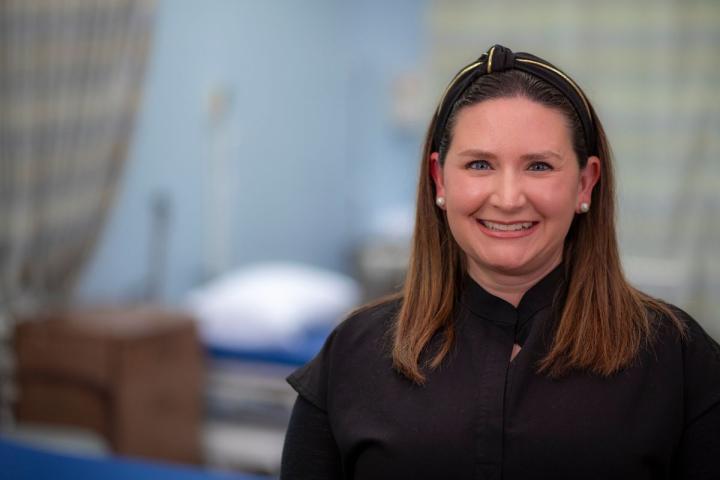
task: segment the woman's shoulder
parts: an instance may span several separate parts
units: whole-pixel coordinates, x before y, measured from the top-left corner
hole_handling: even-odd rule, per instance
[[[656,333],[665,339],[676,343],[685,351],[695,351],[693,350],[706,351],[711,355],[716,356],[720,362],[720,346],[717,342],[693,316],[678,306],[668,303],[664,303],[664,305],[672,316],[662,312],[653,311],[651,314]]]
[[[685,328],[680,337],[680,341],[686,370],[690,369],[694,371],[703,371],[709,374],[713,375],[714,384],[718,386],[719,398],[720,396],[720,346],[717,342],[698,321],[685,311],[675,306],[671,306],[677,318]]]
[[[351,312],[335,329],[331,335],[336,343],[351,343],[356,344],[360,342],[381,340],[389,334],[393,326],[395,318],[401,306],[401,298],[396,296],[381,299],[362,306]]]
[[[669,353],[671,358],[679,359],[678,371],[682,377],[683,393],[685,400],[685,410],[686,421],[691,421],[713,408],[720,408],[720,345],[692,315],[675,305],[667,304],[669,310],[675,318],[663,315],[656,314],[656,320],[658,336],[655,343],[660,350],[653,352],[662,357],[662,352]]]
[[[667,303],[663,303],[667,311],[663,312],[655,310],[650,312],[654,334],[652,343],[655,348],[661,348],[670,349],[682,355],[683,361],[691,367],[701,359],[710,367],[720,369],[720,345],[694,317],[686,311],[675,305]]]
[[[357,382],[372,372],[391,370],[392,327],[395,316],[401,304],[400,298],[394,297],[360,307],[354,311],[331,332],[319,353],[309,362],[291,374],[287,379],[290,384],[299,394],[322,410],[326,410],[328,394],[334,390],[341,379],[352,378]]]

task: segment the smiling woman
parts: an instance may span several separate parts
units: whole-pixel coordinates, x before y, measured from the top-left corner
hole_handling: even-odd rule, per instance
[[[466,255],[466,268],[470,276],[494,294],[517,306],[524,291],[561,263],[564,241],[573,219],[583,203],[589,204],[592,190],[599,177],[599,160],[595,155],[589,158],[581,170],[572,145],[570,128],[563,113],[521,96],[484,101],[462,109],[458,115],[453,131],[453,140],[441,164],[438,151],[431,154],[431,169],[437,196],[445,199],[444,207],[452,236]]]
[[[299,393],[286,439],[281,478],[428,479],[576,479],[621,479],[720,478],[720,347],[683,311],[634,289],[622,274],[615,231],[612,157],[601,123],[583,92],[566,74],[540,58],[496,45],[452,79],[431,122],[421,160],[413,250],[402,295],[358,310],[334,331],[317,357],[287,379]]]

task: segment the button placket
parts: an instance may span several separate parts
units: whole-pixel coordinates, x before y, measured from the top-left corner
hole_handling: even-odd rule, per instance
[[[478,411],[475,428],[476,443],[475,447],[476,463],[475,479],[491,479],[500,478],[502,470],[504,410],[506,382],[509,366],[509,358],[514,340],[514,325],[518,319],[515,313],[513,321],[503,322],[502,326],[478,319],[482,333],[477,340],[478,350],[473,356],[476,370],[479,374],[478,379],[477,404]]]

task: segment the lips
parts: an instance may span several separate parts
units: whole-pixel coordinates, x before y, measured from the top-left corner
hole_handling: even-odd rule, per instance
[[[527,221],[529,222],[503,223],[490,221],[481,219],[477,221],[490,230],[500,232],[516,232],[520,231],[527,230],[533,227],[537,222]]]

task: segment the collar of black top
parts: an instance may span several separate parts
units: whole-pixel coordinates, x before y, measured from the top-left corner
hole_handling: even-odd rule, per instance
[[[459,301],[475,315],[503,327],[519,328],[529,321],[537,312],[553,305],[561,305],[565,296],[565,266],[561,263],[529,289],[522,297],[517,307],[490,293],[480,285],[466,272],[463,278],[462,291]]]
[[[523,52],[512,52],[509,48],[499,45],[494,45],[474,62],[465,67],[455,76],[446,89],[436,112],[436,119],[432,143],[432,151],[439,152],[440,142],[454,105],[470,85],[480,76],[504,71],[512,69],[520,70],[543,80],[555,87],[569,100],[579,117],[582,124],[589,155],[597,155],[597,133],[592,117],[590,106],[582,92],[573,80],[559,69],[548,62],[531,54]]]

